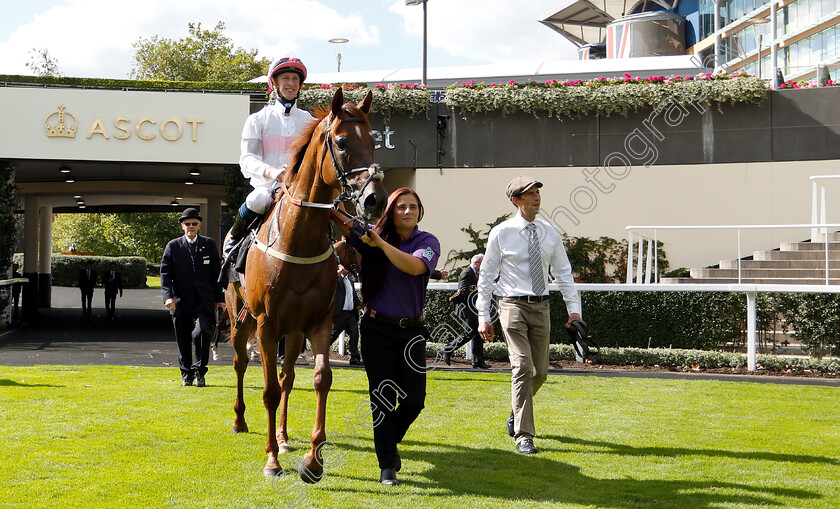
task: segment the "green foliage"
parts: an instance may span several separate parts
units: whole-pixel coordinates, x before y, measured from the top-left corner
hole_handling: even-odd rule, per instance
[[[116,213],[56,214],[53,226],[53,252],[66,252],[75,246],[75,251],[114,256],[137,255],[155,262],[159,261],[167,242],[183,234],[178,223],[178,213],[150,213]]]
[[[808,345],[811,355],[820,358],[824,355],[837,355],[840,351],[840,295],[834,294],[789,294],[778,296],[779,304],[774,310],[782,313],[785,320],[796,338]]]
[[[238,213],[238,209],[244,202],[246,197],[253,189],[250,185],[249,181],[244,177],[238,166],[225,167],[224,173],[225,185],[225,202],[227,206],[228,215],[223,226],[223,231],[228,229],[232,226],[234,215]]]
[[[372,113],[381,115],[387,122],[391,116],[397,114],[412,117],[420,115],[427,115],[429,110],[429,99],[430,95],[427,89],[413,85],[378,85],[372,90],[363,85],[350,84],[334,85],[323,84],[305,86],[302,90],[298,101],[301,107],[309,109],[319,106],[330,106],[336,87],[341,86],[343,90],[345,101],[359,103],[370,90],[373,94]]]
[[[472,256],[485,253],[489,232],[492,228],[509,218],[513,213],[508,213],[497,218],[490,223],[486,224],[488,230],[475,230],[472,226],[472,222],[466,227],[459,228],[470,237],[469,242],[475,246],[472,250],[452,250],[448,255],[444,266],[448,266],[451,262],[453,266],[449,277],[455,280],[460,273],[454,265],[463,260],[464,264],[460,269],[462,270],[467,267]]]
[[[699,103],[717,106],[720,111],[722,105],[755,104],[763,102],[767,97],[764,80],[741,73],[730,75],[699,74],[694,77],[669,76],[665,77],[635,78],[626,73],[623,78],[600,78],[589,80],[535,82],[531,80],[523,84],[513,82],[487,85],[473,81],[447,87],[445,103],[462,114],[498,112],[502,114],[525,113],[538,117],[544,115],[560,119],[567,118],[573,119],[588,115],[609,116],[616,113],[625,116],[632,113],[670,103],[684,104]]]
[[[13,179],[14,171],[14,165],[10,162],[0,162],[0,269],[4,274],[11,264],[11,260],[15,244],[17,239],[18,229],[16,218],[16,213],[18,209],[18,202],[17,189]]]
[[[184,81],[225,81],[244,82],[265,74],[270,63],[268,58],[258,58],[258,51],[235,48],[229,37],[224,35],[225,24],[219,21],[213,30],[201,30],[201,23],[188,23],[189,35],[177,41],[160,37],[155,35],[150,38],[140,38],[132,44],[134,51],[134,62],[129,76],[140,79],[160,79]]]
[[[58,61],[50,55],[47,48],[35,49],[37,48],[33,48],[28,52],[29,58],[25,66],[36,75],[41,76],[61,76],[58,67]]]
[[[121,274],[124,288],[144,288],[146,284],[146,262],[145,258],[134,256],[115,257],[111,256],[89,256],[53,254],[51,258],[51,279],[54,286],[76,287],[78,283],[78,277],[80,270],[85,269],[87,260],[93,261],[92,269],[96,274],[97,286],[101,286],[101,277],[104,272],[109,269],[109,264],[114,261],[117,265],[117,269]],[[14,261],[22,265],[23,253],[15,253]]]

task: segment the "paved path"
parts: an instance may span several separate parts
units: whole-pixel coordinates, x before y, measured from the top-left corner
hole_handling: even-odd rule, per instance
[[[125,290],[123,298],[117,297],[115,321],[107,321],[104,306],[104,293],[98,288],[94,296],[93,316],[89,319],[82,317],[79,291],[75,288],[53,287],[52,292],[52,309],[40,309],[38,321],[19,325],[0,334],[0,366],[65,365],[113,365],[155,367],[177,366],[177,351],[170,314],[163,307],[159,290]],[[550,370],[551,374],[578,376],[619,377],[731,381],[840,387],[840,379],[744,375],[719,375],[715,374],[582,369],[576,370]],[[227,343],[220,343],[218,348],[220,359],[209,361],[211,365],[232,366],[233,348]],[[474,371],[469,369],[438,365],[435,369]],[[332,364],[339,368],[347,366],[346,361],[333,360]],[[497,368],[492,371],[508,373],[509,369]]]

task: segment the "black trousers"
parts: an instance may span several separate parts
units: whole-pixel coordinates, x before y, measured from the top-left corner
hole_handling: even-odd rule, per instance
[[[425,347],[429,334],[425,327],[401,328],[396,325],[385,324],[366,315],[361,322],[361,345],[369,386],[372,419],[374,426],[374,444],[380,469],[395,468],[400,460],[397,446],[424,407],[426,391],[426,362]]]
[[[112,294],[108,292],[105,292],[105,305],[107,316],[110,318],[114,316],[115,309],[115,305],[117,294],[116,292]]]
[[[461,319],[461,325],[466,327],[461,335],[453,340],[444,347],[447,351],[452,352],[472,340],[472,353],[473,355],[472,364],[478,364],[484,361],[483,346],[483,342],[478,332],[478,319],[476,314],[472,313],[468,313],[461,311],[459,315]]]
[[[350,358],[360,360],[360,355],[358,347],[359,335],[359,326],[358,322],[359,312],[355,310],[343,310],[333,315],[333,321],[331,339],[331,343],[335,342],[343,331],[349,338],[348,344],[350,353]]]
[[[93,290],[81,290],[80,288],[81,293],[82,307],[84,316],[91,316],[91,307],[93,296]]]
[[[202,307],[190,313],[180,313],[172,316],[178,350],[178,360],[182,378],[192,378],[196,375],[204,376],[208,370],[207,366],[209,361],[210,345],[214,326],[212,313]],[[195,350],[195,358],[193,358],[193,346]]]

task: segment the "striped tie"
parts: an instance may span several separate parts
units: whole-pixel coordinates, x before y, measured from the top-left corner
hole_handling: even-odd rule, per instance
[[[546,280],[543,270],[540,247],[535,224],[532,222],[525,226],[529,234],[529,271],[531,279],[533,293],[537,296],[544,295]]]

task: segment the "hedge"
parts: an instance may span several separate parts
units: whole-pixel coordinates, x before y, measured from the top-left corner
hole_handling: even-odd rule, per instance
[[[52,285],[74,287],[78,285],[78,276],[80,271],[85,268],[88,260],[93,261],[93,269],[98,276],[97,280],[100,284],[101,275],[109,269],[109,265],[113,260],[117,265],[117,269],[121,274],[124,288],[144,288],[146,284],[146,258],[135,256],[116,257],[102,256],[87,256],[52,254],[51,267]],[[16,253],[13,261],[23,267],[23,253]]]

